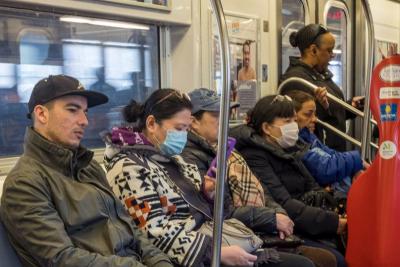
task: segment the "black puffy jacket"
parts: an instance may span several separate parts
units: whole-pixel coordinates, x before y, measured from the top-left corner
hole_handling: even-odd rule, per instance
[[[241,125],[232,129],[229,135],[237,139],[236,147],[245,159],[252,170],[260,180],[264,187],[268,188],[274,199],[288,212],[289,216],[295,223],[295,229],[297,232],[309,235],[318,235],[335,234],[338,226],[338,215],[333,212],[323,210],[319,208],[308,206],[299,200],[306,192],[320,189],[320,188],[301,161],[301,157],[308,148],[304,143],[298,142],[298,145],[290,151],[285,151],[281,148],[269,143],[251,128],[245,125]]]

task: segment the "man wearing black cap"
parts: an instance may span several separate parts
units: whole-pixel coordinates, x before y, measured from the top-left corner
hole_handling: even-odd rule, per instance
[[[43,79],[35,85],[28,104],[29,110],[28,116],[33,122],[33,126],[26,129],[24,153],[5,180],[1,202],[1,217],[8,231],[10,240],[24,266],[156,266],[172,266],[167,256],[150,243],[134,225],[121,204],[110,189],[103,171],[99,164],[92,159],[94,153],[79,145],[88,122],[87,117],[87,108],[108,102],[107,97],[100,93],[85,90],[78,80],[64,75],[56,75]]]

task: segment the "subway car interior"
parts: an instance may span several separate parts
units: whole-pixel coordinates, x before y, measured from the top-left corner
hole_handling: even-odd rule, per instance
[[[322,145],[330,146],[328,139],[341,140],[345,147],[340,152],[357,151],[364,168],[349,178],[350,191],[346,192],[347,209],[339,217],[347,221],[339,250],[345,262],[336,266],[400,267],[400,255],[397,243],[400,238],[400,186],[399,125],[398,102],[400,98],[400,61],[398,56],[400,40],[400,0],[120,0],[1,0],[0,6],[0,196],[4,202],[6,197],[3,185],[24,152],[26,130],[32,127],[32,120],[26,116],[32,112],[29,105],[33,89],[39,81],[51,75],[66,75],[76,78],[86,90],[102,93],[108,97],[108,102],[89,109],[87,113],[88,122],[81,144],[94,152],[94,159],[108,172],[104,162],[106,146],[103,133],[125,123],[124,108],[133,100],[143,104],[157,89],[172,88],[184,95],[198,88],[207,88],[220,98],[220,110],[215,170],[218,177],[224,177],[229,169],[227,153],[231,129],[252,123],[256,103],[270,95],[277,95],[296,83],[313,93],[319,102],[356,115],[339,118],[344,128],[340,129],[319,115],[317,106],[319,138]],[[316,39],[328,32],[334,39],[334,46],[327,51],[329,58],[324,74],[307,80],[301,75],[286,82],[285,75],[292,65],[292,58],[303,58],[306,53],[322,53]],[[220,266],[224,192],[224,179],[216,179],[215,190],[212,259],[208,265]],[[9,225],[0,223],[0,266],[37,266],[20,260],[20,245],[8,232]],[[310,23],[319,27],[307,47],[314,45],[311,51],[293,46],[293,38]],[[325,86],[315,82],[328,73],[338,92],[327,90]],[[78,266],[48,262],[40,266]],[[251,160],[247,160],[244,146],[242,155],[251,168]],[[89,265],[84,266],[134,266],[130,265]],[[349,159],[344,159],[342,169],[349,164]],[[177,266],[192,266],[178,261]],[[285,207],[285,199],[278,203]]]

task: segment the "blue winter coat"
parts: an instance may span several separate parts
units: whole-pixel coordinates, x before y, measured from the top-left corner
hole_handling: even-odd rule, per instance
[[[300,138],[305,142],[310,144],[310,150],[303,156],[302,161],[309,171],[320,185],[328,185],[336,182],[340,182],[347,177],[352,177],[357,172],[361,170],[363,166],[360,154],[357,150],[344,152],[339,152],[330,148],[325,145],[312,133],[307,128],[303,128],[299,133]]]

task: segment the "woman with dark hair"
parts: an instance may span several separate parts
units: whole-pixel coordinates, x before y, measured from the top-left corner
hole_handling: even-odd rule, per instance
[[[312,239],[323,236],[329,236],[333,237],[344,232],[347,221],[341,218],[334,212],[306,205],[301,199],[306,193],[321,189],[301,161],[309,146],[298,140],[298,128],[293,101],[287,96],[277,95],[265,96],[258,101],[253,110],[248,125],[239,126],[231,130],[231,136],[237,139],[236,147],[245,159],[250,168],[260,180],[264,188],[270,192],[273,197],[286,211],[295,224],[295,233],[301,234]],[[321,243],[309,241],[308,244],[326,248],[336,255],[338,266],[345,266],[344,258],[338,251]]]
[[[172,89],[156,90],[144,103],[140,104],[133,100],[124,109],[124,116],[127,123],[135,123],[137,127],[114,128],[112,133],[108,137],[105,159],[108,180],[114,192],[119,198],[139,228],[146,232],[149,239],[169,256],[174,263],[180,266],[206,266],[210,265],[212,253],[212,237],[201,232],[202,226],[213,218],[212,206],[205,200],[204,195],[214,190],[213,183],[208,183],[212,178],[201,176],[195,164],[188,163],[180,155],[187,141],[187,131],[191,122],[191,111],[192,107],[189,97]],[[309,267],[313,266],[309,260],[301,256],[284,253],[279,254],[274,250],[265,250],[257,251],[258,257],[247,252],[239,246],[222,246],[221,251],[221,264],[232,266],[251,266],[255,263],[268,266],[300,266]],[[268,225],[267,231],[278,231],[275,220]]]
[[[281,82],[292,77],[296,77],[304,79],[314,84],[319,87],[315,94],[317,98],[317,114],[320,119],[329,123],[340,130],[346,132],[346,120],[355,117],[352,113],[347,112],[343,107],[336,103],[327,101],[326,93],[328,92],[340,99],[344,100],[344,95],[341,88],[332,81],[333,75],[328,68],[328,64],[334,56],[335,38],[324,26],[317,24],[310,24],[300,29],[298,32],[293,32],[290,36],[290,42],[293,47],[298,47],[301,54],[300,58],[294,57],[290,57],[290,64],[288,68],[281,78]],[[333,133],[327,130],[326,135],[325,144],[331,148],[340,151],[346,151],[346,143],[344,139],[338,137]],[[311,88],[299,83],[290,83],[282,88],[281,94],[285,94],[294,89],[301,90],[313,95],[314,93]],[[363,109],[363,97],[355,97],[349,101],[355,108]],[[323,141],[322,129],[317,125],[316,134]]]
[[[304,141],[310,145],[310,148],[305,154],[302,159],[303,162],[312,175],[321,186],[331,186],[337,199],[346,198],[351,184],[351,178],[364,167],[368,167],[368,163],[363,163],[359,151],[338,152],[325,145],[313,134],[316,123],[316,104],[313,96],[302,91],[294,90],[286,94],[293,99],[297,117],[297,121],[299,128],[299,137]]]

